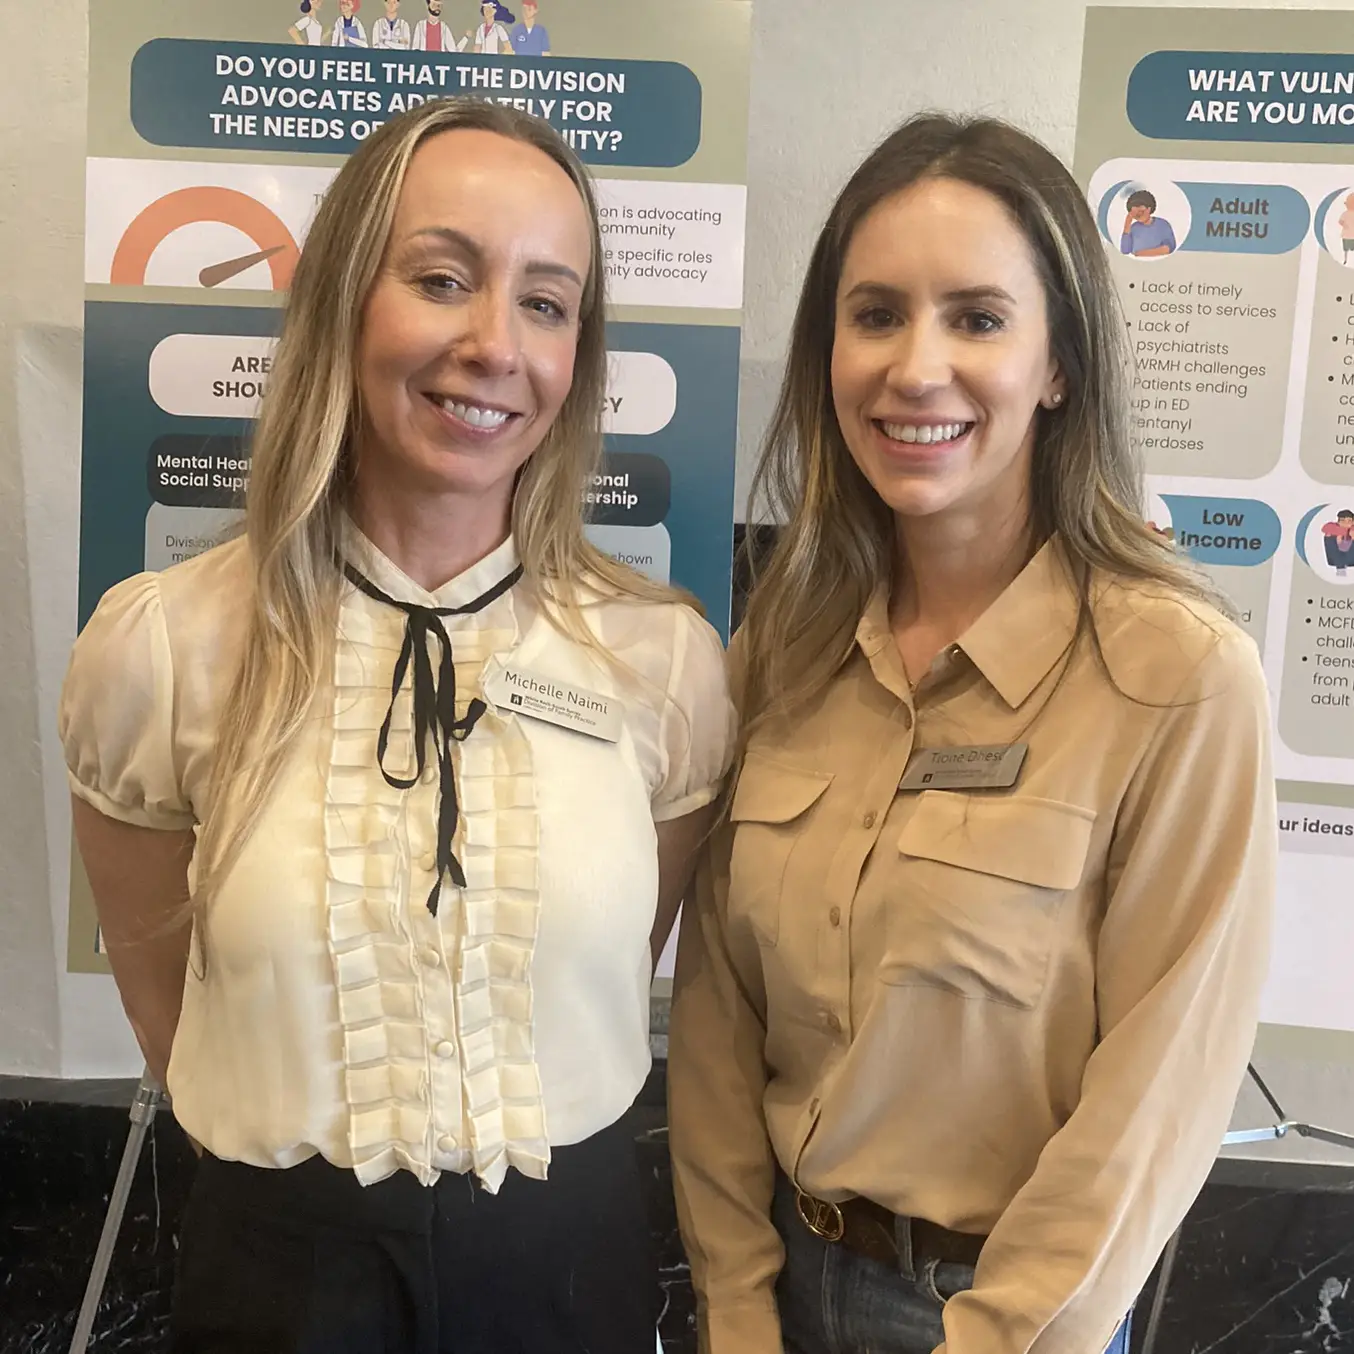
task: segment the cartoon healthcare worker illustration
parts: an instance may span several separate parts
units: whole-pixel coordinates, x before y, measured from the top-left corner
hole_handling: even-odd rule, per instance
[[[462,48],[485,54],[513,54],[514,48],[507,26],[514,23],[515,16],[496,0],[486,0],[481,6],[482,22],[472,32],[467,33]]]
[[[1354,510],[1343,509],[1338,512],[1334,521],[1324,523],[1322,527],[1327,564],[1334,568],[1338,578],[1347,577],[1346,570],[1354,560]]]
[[[1139,190],[1130,194],[1127,200],[1127,213],[1120,244],[1121,253],[1140,258],[1163,257],[1175,251],[1177,244],[1171,224],[1164,218],[1155,215],[1157,203],[1153,194],[1145,190]]]
[[[551,56],[548,30],[538,22],[538,0],[522,0],[522,19],[511,28],[510,36],[514,53],[519,56]]]
[[[428,17],[418,22],[414,30],[412,44],[413,50],[428,51],[454,51],[461,50],[465,44],[457,42],[447,24],[441,20],[442,0],[427,0]]]
[[[287,31],[292,41],[299,45],[322,45],[324,41],[323,28],[318,16],[324,0],[301,0],[300,7],[301,18]]]
[[[360,19],[356,16],[362,0],[338,0],[340,19],[334,24],[329,45],[353,47],[367,47],[368,43],[366,31]]]
[[[372,29],[372,48],[386,50],[406,50],[411,47],[412,37],[410,26],[407,21],[399,17],[400,0],[385,0],[384,9],[384,16],[376,21]]]

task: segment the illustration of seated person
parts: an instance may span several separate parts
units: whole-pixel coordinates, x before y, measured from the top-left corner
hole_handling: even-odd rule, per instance
[[[1155,216],[1157,203],[1153,194],[1145,190],[1138,190],[1129,195],[1126,205],[1127,211],[1120,246],[1122,254],[1140,258],[1163,257],[1175,251],[1177,244],[1171,224],[1164,218]]]
[[[1322,527],[1327,564],[1335,569],[1337,577],[1345,577],[1348,566],[1354,562],[1354,511],[1346,509],[1338,512],[1335,521],[1324,523]]]

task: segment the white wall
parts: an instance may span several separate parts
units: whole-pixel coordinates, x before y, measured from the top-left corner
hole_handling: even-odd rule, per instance
[[[66,888],[64,792],[53,734],[56,692],[74,630],[79,458],[82,181],[86,63],[81,12],[38,8],[6,24],[5,76],[0,87],[0,511],[0,826],[0,1070],[50,1074],[62,1070],[64,918],[60,902]],[[131,1053],[122,1038],[118,1071]]]
[[[72,36],[70,7],[26,6],[22,23],[6,23],[6,72],[0,96],[0,555],[0,863],[0,1070],[76,1075],[133,1073],[139,1064],[106,981],[63,974],[68,828],[62,770],[52,731],[59,684],[74,625],[79,463],[79,349],[85,53]],[[846,13],[815,0],[756,0],[754,16],[746,308],[740,429],[740,503],[770,403],[812,234],[848,170],[892,124],[911,111],[931,107],[990,112],[1017,121],[1070,161],[1074,139],[1084,5],[1078,0],[881,0]],[[1272,1087],[1294,1114],[1354,1130],[1354,1039],[1279,1031],[1264,1033],[1257,1058]],[[1238,1121],[1259,1124],[1268,1117],[1257,1096],[1246,1093]],[[1348,9],[1332,0],[1304,0],[1303,5],[1250,7]],[[1304,1146],[1289,1141],[1268,1152],[1302,1155]]]

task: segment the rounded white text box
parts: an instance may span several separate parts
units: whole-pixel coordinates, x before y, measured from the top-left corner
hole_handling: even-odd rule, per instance
[[[183,333],[168,335],[157,344],[150,357],[148,377],[150,393],[158,406],[171,415],[195,417],[255,418],[269,374],[275,340],[270,337]]]
[[[665,359],[655,353],[630,351],[610,351],[608,355],[608,383],[604,405],[603,430],[610,434],[647,435],[659,432],[670,422],[676,411],[677,397],[676,373]]]

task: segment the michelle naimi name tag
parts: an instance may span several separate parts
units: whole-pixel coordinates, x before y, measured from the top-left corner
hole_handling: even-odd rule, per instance
[[[515,667],[497,665],[485,674],[484,693],[499,711],[520,714],[610,742],[617,742],[621,729],[621,702],[616,698],[572,686],[553,677],[539,676]]]
[[[899,784],[899,790],[1008,788],[1015,784],[1028,749],[1026,742],[1007,745],[968,746],[914,751]]]

